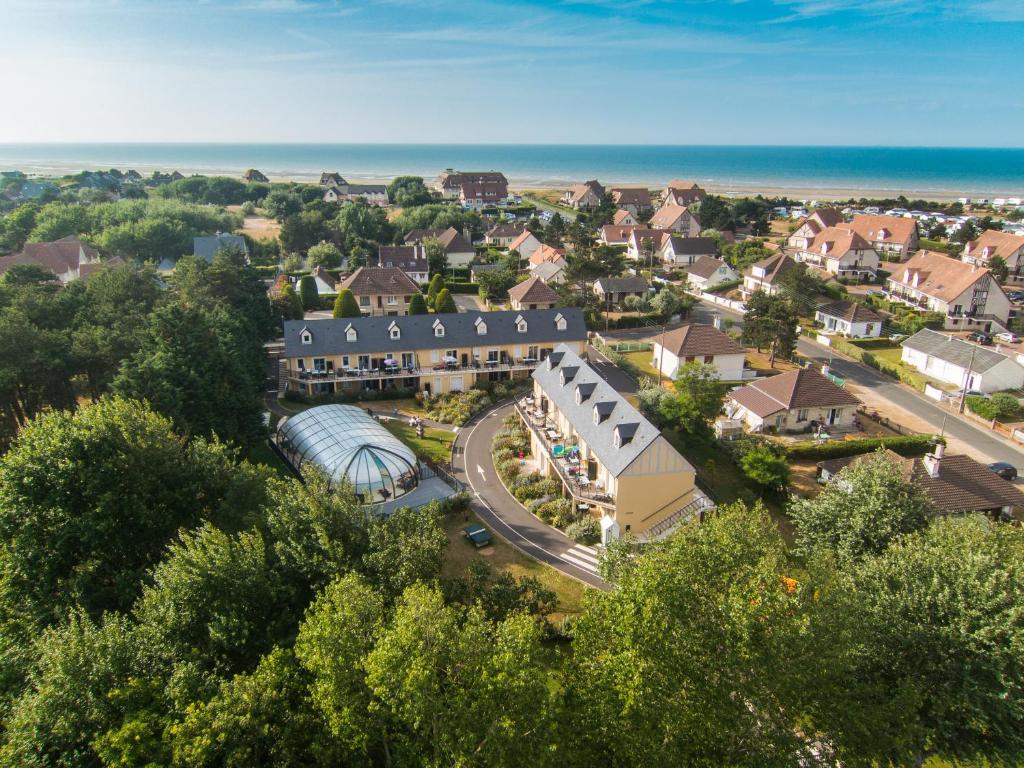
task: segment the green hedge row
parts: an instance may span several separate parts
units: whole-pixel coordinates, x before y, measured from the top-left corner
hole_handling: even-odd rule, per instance
[[[912,373],[904,368],[879,359],[865,348],[887,346],[892,343],[887,340],[866,340],[860,340],[856,344],[840,337],[832,337],[830,345],[833,349],[885,374],[889,375],[914,388],[921,389],[920,380],[916,379]]]
[[[839,458],[872,452],[880,448],[887,448],[903,456],[917,456],[925,454],[940,438],[930,435],[902,435],[895,436],[824,442],[819,444],[815,441],[805,441],[788,445],[787,456],[791,459],[802,459],[821,460]]]

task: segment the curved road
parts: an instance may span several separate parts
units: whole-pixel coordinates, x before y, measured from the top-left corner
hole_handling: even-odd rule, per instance
[[[597,575],[594,550],[578,545],[559,531],[545,524],[529,512],[505,490],[493,466],[490,448],[494,434],[501,428],[504,417],[514,411],[512,404],[503,404],[478,417],[461,429],[456,436],[453,467],[456,477],[471,488],[473,497],[472,508],[479,518],[496,533],[525,554],[592,587],[605,589],[609,586]]]

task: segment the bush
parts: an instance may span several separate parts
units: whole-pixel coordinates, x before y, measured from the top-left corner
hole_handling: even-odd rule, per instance
[[[790,459],[821,460],[844,457],[873,452],[881,448],[887,448],[903,456],[909,457],[923,455],[935,444],[936,438],[929,435],[896,436],[838,441],[831,441],[819,444],[815,441],[807,441],[791,444],[785,452]]]
[[[545,522],[560,528],[563,528],[574,521],[572,501],[568,499],[560,498],[555,500],[547,501],[539,506],[536,513],[539,518]]]
[[[424,397],[424,401],[427,417],[435,420],[460,426],[464,424],[478,412],[493,403],[485,390],[477,388],[473,388],[462,392],[455,392]]]
[[[597,520],[589,516],[587,516],[569,525],[565,531],[566,535],[578,543],[586,545],[594,544],[600,541],[600,526]]]
[[[966,404],[970,411],[987,420],[1014,421],[1018,419],[1021,413],[1021,406],[1017,398],[1007,392],[999,392],[988,398],[977,395],[969,395],[966,399]]]
[[[508,459],[496,465],[496,470],[503,481],[508,483],[519,475],[521,471],[521,465],[519,459]]]

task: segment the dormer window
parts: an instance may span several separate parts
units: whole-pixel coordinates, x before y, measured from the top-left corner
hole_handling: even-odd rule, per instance
[[[527,333],[527,323],[525,319],[519,314],[515,319],[515,323],[518,333]]]
[[[561,331],[566,330],[567,324],[565,317],[560,313],[558,313],[555,318],[555,322],[556,330]]]
[[[308,327],[304,327],[300,332],[300,340],[302,345],[308,345],[312,343],[312,334],[309,330]]]
[[[435,320],[433,327],[435,337],[444,337],[445,333],[445,329],[443,325],[440,320]]]
[[[578,405],[587,400],[591,395],[596,387],[596,383],[590,382],[592,383],[582,383],[577,386],[575,396],[576,404]]]
[[[358,332],[351,323],[345,328],[346,338],[346,342],[353,342],[357,341],[358,337]]]
[[[560,380],[561,386],[565,386],[573,380],[579,368],[575,366],[570,366],[562,369],[560,373]]]
[[[476,322],[475,320],[476,331],[478,335],[487,335],[487,326],[482,318],[477,318]]]
[[[547,357],[548,363],[548,369],[553,370],[558,367],[563,357],[564,353],[560,352],[553,352]]]
[[[613,435],[613,444],[615,448],[619,448],[631,442],[639,426],[637,423],[623,423],[616,426]]]
[[[389,327],[389,334],[391,339],[401,339],[401,331],[399,326],[393,321]]]
[[[608,419],[613,411],[615,406],[614,401],[603,401],[595,404],[593,411],[594,420],[594,424],[597,425]]]

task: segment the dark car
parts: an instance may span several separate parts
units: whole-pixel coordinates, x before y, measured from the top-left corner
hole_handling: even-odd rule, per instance
[[[1006,462],[996,462],[988,465],[989,469],[1007,481],[1012,481],[1016,479],[1018,475],[1017,469],[1012,465]]]
[[[967,339],[982,345],[993,345],[992,337],[988,334],[979,331],[975,331],[968,335]]]

